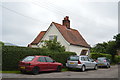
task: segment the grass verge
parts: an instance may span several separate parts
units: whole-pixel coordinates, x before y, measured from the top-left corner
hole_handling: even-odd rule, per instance
[[[20,71],[0,71],[0,73],[20,73]]]

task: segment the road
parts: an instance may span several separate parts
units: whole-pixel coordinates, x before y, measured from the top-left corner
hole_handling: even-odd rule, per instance
[[[110,66],[112,67],[108,69],[104,68],[100,68],[97,70],[88,70],[84,72],[77,71],[73,71],[59,72],[43,72],[37,75],[25,74],[20,74],[10,73],[6,73],[2,74],[2,77],[5,78],[118,78],[118,65],[114,65],[116,66]]]

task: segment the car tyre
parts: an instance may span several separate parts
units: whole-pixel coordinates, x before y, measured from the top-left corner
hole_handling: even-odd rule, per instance
[[[62,70],[61,66],[58,66],[57,68],[57,72],[61,72],[61,68]]]
[[[82,72],[84,72],[86,68],[85,68],[84,64],[81,69]]]
[[[110,65],[108,63],[106,67],[109,68],[110,68]]]
[[[26,74],[27,72],[23,70],[20,70],[21,73]]]
[[[98,68],[97,64],[96,66],[95,64],[94,70],[97,70]]]
[[[39,72],[40,68],[38,67],[34,67],[32,70],[32,74],[36,75],[40,73]]]

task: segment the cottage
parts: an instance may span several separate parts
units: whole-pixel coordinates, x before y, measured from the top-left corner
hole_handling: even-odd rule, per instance
[[[55,36],[57,40],[57,41],[61,43],[61,45],[65,46],[66,50],[67,51],[76,52],[78,56],[79,55],[89,55],[90,44],[89,46],[88,44],[85,40],[77,30],[71,28],[70,25],[70,21],[68,16],[66,16],[63,21],[62,24],[63,25],[53,22],[51,24],[47,30],[48,31],[41,31],[38,35],[34,40],[33,42],[28,45],[28,47],[40,47],[42,46],[41,41],[44,40],[53,40],[54,38]]]

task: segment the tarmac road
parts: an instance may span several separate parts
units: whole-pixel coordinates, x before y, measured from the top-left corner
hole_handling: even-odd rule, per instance
[[[43,72],[37,75],[26,74],[22,74],[8,73],[3,73],[2,76],[4,78],[118,78],[118,65],[114,65],[116,66],[110,66],[112,67],[108,69],[106,68],[100,68],[97,70],[88,70],[84,72],[77,71],[73,71],[59,72]]]

